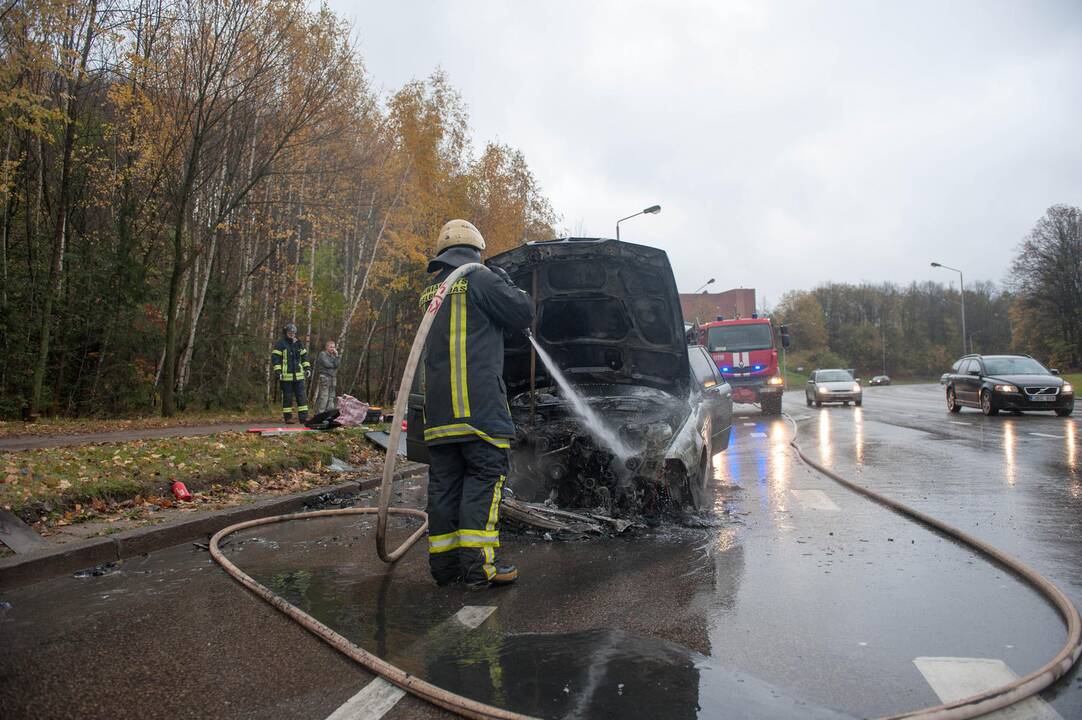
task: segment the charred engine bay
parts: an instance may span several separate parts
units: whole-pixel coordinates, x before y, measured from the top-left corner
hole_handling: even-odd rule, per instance
[[[602,384],[576,386],[603,423],[606,428],[586,428],[553,387],[537,391],[531,417],[529,392],[514,397],[510,405],[517,432],[508,483],[517,498],[533,502],[550,501],[561,508],[594,509],[613,517],[657,516],[679,509],[669,486],[672,472],[683,474],[683,467],[665,461],[666,451],[672,442],[675,430],[681,427],[690,411],[688,403],[657,389],[640,386]],[[624,462],[598,439],[606,429],[615,434],[633,454]]]

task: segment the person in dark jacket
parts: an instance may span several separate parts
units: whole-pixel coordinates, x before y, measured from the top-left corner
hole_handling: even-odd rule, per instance
[[[300,422],[306,422],[308,413],[307,397],[305,389],[305,380],[311,376],[311,369],[306,349],[296,337],[297,329],[291,322],[283,330],[283,338],[278,341],[271,355],[273,370],[281,386],[283,403],[283,418],[286,423],[291,423],[293,406],[295,397]]]
[[[430,571],[440,586],[459,581],[475,586],[507,584],[518,578],[515,566],[497,564],[499,506],[509,465],[508,452],[515,430],[510,414],[503,376],[504,334],[528,329],[533,317],[532,302],[527,294],[516,287],[501,268],[476,271],[455,282],[437,311],[426,342],[425,369],[425,439],[430,457],[427,511]],[[428,272],[435,274],[435,281],[421,295],[421,307],[426,307],[443,280],[458,266],[480,262],[485,243],[481,233],[466,220],[451,220],[441,230],[437,240],[437,253],[428,266]]]

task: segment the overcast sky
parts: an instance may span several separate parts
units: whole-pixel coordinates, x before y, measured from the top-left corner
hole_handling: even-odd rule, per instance
[[[1054,2],[817,2],[572,2],[331,0],[332,7],[351,21],[373,84],[389,92],[442,66],[468,105],[476,147],[495,139],[521,149],[569,233],[613,237],[615,220],[657,202],[662,214],[639,217],[621,225],[622,239],[667,248],[681,291],[691,291],[715,276],[714,290],[753,286],[772,306],[786,290],[810,288],[825,281],[950,281],[955,275],[928,267],[931,259],[964,269],[967,280],[1002,280],[1018,243],[1051,203],[1082,205],[1082,0]]]

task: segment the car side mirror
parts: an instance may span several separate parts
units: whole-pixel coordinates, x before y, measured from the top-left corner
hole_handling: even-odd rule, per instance
[[[1060,373],[1059,369],[1055,368],[1051,368],[1050,371],[1052,375],[1059,375]]]
[[[809,384],[814,384],[814,379],[810,379],[806,382]]]

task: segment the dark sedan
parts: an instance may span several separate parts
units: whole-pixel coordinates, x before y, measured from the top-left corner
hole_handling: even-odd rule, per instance
[[[1014,355],[967,355],[960,359],[940,381],[946,386],[946,399],[948,410],[953,413],[960,412],[962,406],[978,407],[986,415],[996,415],[1000,410],[1021,411],[1053,411],[1060,416],[1070,416],[1074,407],[1074,391],[1072,385],[1059,376],[1057,369],[1050,370],[1031,357]]]

